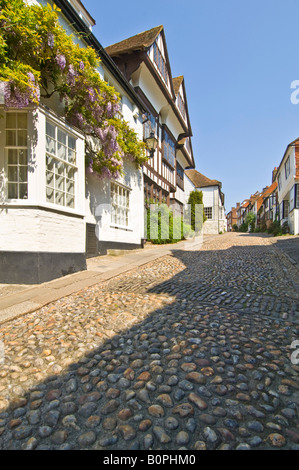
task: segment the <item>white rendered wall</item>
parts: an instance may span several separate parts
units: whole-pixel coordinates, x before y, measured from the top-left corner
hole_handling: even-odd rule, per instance
[[[85,222],[98,225],[100,237],[100,241],[106,241],[131,244],[140,244],[142,238],[144,238],[144,215],[143,192],[143,178],[141,170],[137,171],[134,164],[125,160],[124,167],[125,175],[115,182],[130,190],[130,207],[128,227],[119,227],[111,222],[110,187],[112,180],[105,179],[101,179],[94,175],[87,175],[85,214],[86,212]]]
[[[30,252],[73,253],[85,253],[85,226],[82,218],[70,217],[67,215],[36,209],[23,207],[19,208],[8,207],[0,212],[0,251]]]

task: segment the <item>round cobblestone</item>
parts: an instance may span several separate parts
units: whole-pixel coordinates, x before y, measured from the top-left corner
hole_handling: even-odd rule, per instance
[[[242,449],[295,449],[299,444],[296,401],[299,387],[298,375],[299,366],[291,362],[291,344],[299,336],[298,315],[298,272],[272,243],[274,239],[260,235],[226,234],[209,241],[199,250],[182,250],[56,301],[37,311],[6,322],[0,327],[1,339],[4,338],[6,356],[0,372],[0,444],[2,449],[134,449],[169,450],[182,448],[187,450]]]

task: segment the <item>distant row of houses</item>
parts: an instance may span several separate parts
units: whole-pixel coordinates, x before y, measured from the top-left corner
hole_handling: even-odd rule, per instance
[[[286,150],[278,167],[275,167],[272,173],[272,180],[271,185],[266,187],[252,195],[241,203],[236,204],[227,215],[228,231],[232,231],[235,224],[239,228],[245,223],[247,215],[252,212],[255,216],[255,225],[262,230],[269,229],[272,223],[277,221],[284,230],[292,234],[299,234],[299,138],[287,145]]]
[[[133,249],[143,247],[145,238],[144,215],[149,202],[165,203],[180,215],[191,191],[195,189],[202,190],[207,221],[204,226],[205,233],[218,233],[226,230],[223,187],[219,181],[209,179],[196,170],[191,140],[192,136],[184,76],[172,77],[163,25],[122,41],[104,49],[92,32],[95,21],[80,0],[27,0],[27,4],[56,4],[60,10],[60,22],[68,34],[73,34],[81,47],[92,46],[101,60],[98,71],[102,79],[115,88],[121,98],[120,116],[128,122],[139,138],[153,145],[147,161],[140,170],[128,159],[124,159],[124,173],[117,179],[105,178],[86,171],[84,135],[64,119],[59,100],[44,98],[36,109],[7,109],[0,87],[0,106],[4,115],[0,123],[0,283],[41,283],[67,274],[86,269],[86,258],[106,253],[109,248]]]

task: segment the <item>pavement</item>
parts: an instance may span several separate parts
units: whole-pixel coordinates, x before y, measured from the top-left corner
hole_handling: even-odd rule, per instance
[[[88,271],[41,286],[17,292],[19,304],[35,301],[39,307],[45,294],[44,305],[35,310],[4,319],[0,327],[0,450],[106,450],[113,454],[113,450],[190,451],[196,455],[198,450],[299,450],[299,365],[298,361],[299,323],[298,269],[273,238],[258,234],[224,234],[206,239],[203,245],[191,243],[164,247],[150,247],[142,252],[90,261]],[[51,295],[62,296],[55,300],[50,300]]]
[[[73,274],[67,275],[62,278],[36,285],[18,285],[0,284],[0,324],[13,318],[35,311],[52,302],[80,290],[116,276],[127,271],[169,254],[171,254],[173,249],[196,249],[201,247],[202,243],[206,243],[216,237],[212,235],[208,235],[203,238],[193,239],[188,241],[184,241],[171,245],[154,245],[148,244],[145,249],[135,250],[129,252],[123,251],[113,250],[111,255],[106,255],[88,259],[87,262],[87,270]]]

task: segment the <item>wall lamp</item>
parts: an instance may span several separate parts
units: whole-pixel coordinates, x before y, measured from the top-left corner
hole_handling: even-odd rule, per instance
[[[148,149],[150,153],[150,157],[152,158],[156,149],[158,144],[158,140],[155,136],[154,132],[152,131],[151,130],[150,136],[145,139],[147,146]]]

